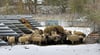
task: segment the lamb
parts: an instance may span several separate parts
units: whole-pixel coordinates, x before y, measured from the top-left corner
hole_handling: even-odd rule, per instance
[[[74,34],[77,35],[81,36],[86,37],[86,36],[87,35],[82,32],[78,31],[74,31]]]
[[[35,44],[41,45],[42,42],[45,41],[45,37],[42,37],[44,36],[36,33],[35,33],[33,34],[32,35],[30,39],[32,43],[37,43]]]
[[[70,35],[72,35],[72,31],[68,30],[65,30],[65,34]]]
[[[20,42],[18,43],[24,44],[28,44],[30,39],[31,35],[27,35],[29,34],[25,35],[25,33],[23,36],[19,37],[18,41]]]
[[[35,44],[41,45],[41,44],[43,40],[43,38],[41,37],[31,37],[31,41],[34,43],[37,43]]]
[[[7,36],[8,44],[14,45],[15,43],[15,37],[13,36]]]
[[[75,34],[69,36],[65,39],[71,41],[73,45],[74,44],[78,44],[82,42],[79,40],[83,37],[77,35],[73,35]]]

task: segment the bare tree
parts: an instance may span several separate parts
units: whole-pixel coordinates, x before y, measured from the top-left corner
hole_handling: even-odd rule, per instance
[[[24,5],[22,0],[18,0],[17,7],[18,14],[24,14]]]
[[[61,13],[66,13],[66,9],[68,6],[68,0],[45,0],[45,2],[43,2],[47,5],[52,6],[57,6],[61,9]]]
[[[34,11],[36,15],[37,12],[37,0],[34,0]]]

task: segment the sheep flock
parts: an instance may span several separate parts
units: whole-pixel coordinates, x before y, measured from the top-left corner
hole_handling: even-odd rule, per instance
[[[2,40],[6,41],[9,45],[14,45],[23,44],[21,45],[28,44],[34,44],[43,46],[46,45],[54,45],[69,44],[74,45],[78,44],[82,44],[89,43],[88,39],[89,40],[90,40],[91,41],[89,42],[94,41],[93,43],[95,43],[99,40],[98,39],[100,40],[100,35],[99,34],[95,32],[93,33],[94,32],[90,33],[87,37],[85,33],[78,31],[65,30],[62,26],[57,26],[59,25],[55,26],[48,26],[43,30],[37,28],[33,30],[30,30],[33,32],[30,34],[24,34],[20,36],[17,37],[13,36],[7,36],[6,38],[2,38]],[[93,38],[96,40],[91,40],[89,39]]]

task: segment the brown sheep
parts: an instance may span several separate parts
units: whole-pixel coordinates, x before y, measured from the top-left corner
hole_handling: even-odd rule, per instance
[[[38,34],[42,35],[43,34],[43,30],[39,29],[36,29],[31,31],[35,34],[33,34],[31,35]]]
[[[78,31],[74,31],[74,34],[78,35],[83,34],[82,32]]]
[[[87,37],[85,36],[87,35],[82,32],[78,31],[74,31],[74,34],[80,36]]]
[[[27,28],[32,29],[32,27],[28,21],[27,19],[23,18],[22,18],[18,21],[21,21]]]
[[[59,34],[65,33],[64,32],[64,28],[58,25],[56,26],[48,26],[44,29],[44,33],[48,33],[49,35],[51,32],[52,31],[56,31],[58,35]]]
[[[44,39],[43,35],[40,35],[40,33],[33,33],[31,36],[30,40],[33,44],[34,43],[41,45],[42,41],[44,41]]]
[[[65,34],[70,35],[72,35],[72,31],[68,30],[65,30]]]
[[[20,42],[18,43],[25,44],[28,42],[28,41],[26,37],[19,37],[18,41]]]
[[[31,37],[31,41],[34,43],[37,43],[35,44],[41,45],[41,44],[43,40],[43,38],[41,37]]]
[[[15,37],[13,36],[9,36],[7,37],[8,43],[9,44],[14,45],[15,43]]]
[[[58,35],[56,31],[51,31],[51,36],[49,37],[55,41],[57,41],[59,36],[61,35]]]
[[[34,32],[34,33],[39,34],[40,34],[40,33],[39,29],[35,29]]]
[[[25,23],[27,24],[24,24],[27,28],[32,29],[32,27],[29,23]]]
[[[48,26],[44,29],[44,33],[46,33],[50,34],[51,32],[52,30],[53,32],[54,28],[53,26]]]
[[[45,33],[49,36],[47,38],[48,40],[46,41],[51,42],[49,40],[51,39],[49,37],[51,36],[51,32],[53,31],[57,31],[56,32],[59,36],[59,38],[57,36],[57,39],[61,39],[60,38],[60,36],[62,41],[60,42],[63,43],[64,42],[67,35],[66,35],[63,27],[58,25],[54,25],[56,26],[48,26],[44,29],[44,33]],[[54,38],[53,37],[53,39],[54,39]]]
[[[61,34],[64,33],[64,28],[62,26],[56,25],[58,26],[54,26],[55,31],[56,29],[57,34]]]
[[[43,34],[43,30],[39,30],[39,34],[42,35]]]
[[[61,36],[59,34],[58,35],[56,31],[51,31],[51,34],[50,32],[51,35],[48,35],[46,36],[47,44],[51,44],[49,45],[54,44],[60,44],[61,42]]]
[[[21,21],[23,24],[29,22],[24,18],[22,18],[18,21]]]
[[[66,40],[70,40],[72,43],[72,44],[80,43],[80,39],[83,38],[77,35],[71,35],[67,37]],[[75,43],[75,42],[76,42],[77,43]]]
[[[18,41],[20,42],[18,43],[24,44],[28,44],[31,36],[30,34],[24,34],[23,36],[19,37]]]

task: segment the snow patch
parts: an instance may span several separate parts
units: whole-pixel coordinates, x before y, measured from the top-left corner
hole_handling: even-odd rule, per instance
[[[85,45],[59,45],[45,46],[29,45],[17,45],[12,47],[10,46],[4,46],[0,47],[0,54],[3,55],[100,55],[100,44],[87,44]],[[25,49],[26,46],[28,49]],[[10,49],[12,50],[9,50]]]

